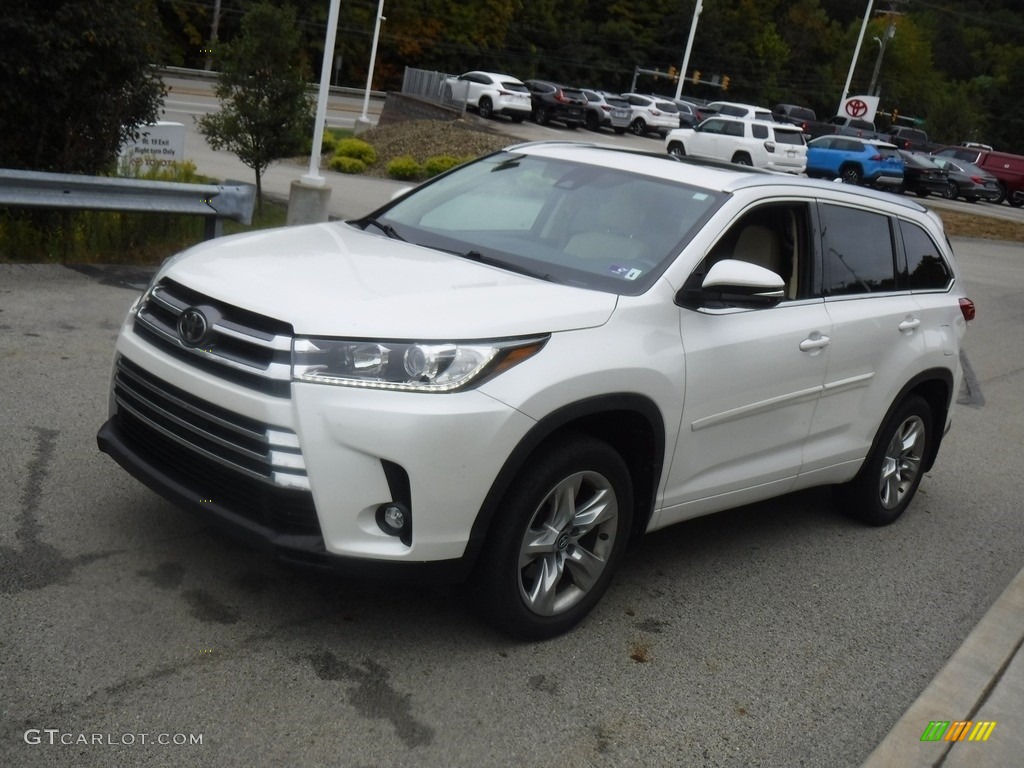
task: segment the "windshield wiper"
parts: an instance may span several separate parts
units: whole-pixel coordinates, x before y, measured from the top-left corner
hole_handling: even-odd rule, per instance
[[[367,217],[362,220],[364,223],[364,231],[367,225],[372,224],[382,231],[386,236],[392,239],[396,239],[404,242],[405,240],[391,225],[384,223],[373,217]]]
[[[518,264],[513,263],[485,255],[476,250],[471,250],[464,252],[450,251],[455,255],[480,263],[508,270],[519,274],[550,282],[557,282],[551,275],[533,270]]]

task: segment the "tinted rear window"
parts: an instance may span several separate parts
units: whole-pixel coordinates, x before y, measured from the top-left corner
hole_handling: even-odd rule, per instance
[[[776,141],[781,144],[798,145],[802,145],[805,143],[802,134],[798,131],[789,131],[776,128],[774,131]]]
[[[835,205],[824,204],[819,207],[825,249],[826,291],[828,295],[843,295],[890,291],[896,289],[894,252],[888,217],[877,213]]]
[[[501,83],[501,84],[504,89],[513,92],[518,92],[527,93],[528,89],[523,85],[524,84],[505,81]]]

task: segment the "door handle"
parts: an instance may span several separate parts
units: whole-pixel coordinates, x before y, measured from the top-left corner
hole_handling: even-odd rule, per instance
[[[807,338],[801,341],[799,345],[799,350],[807,352],[813,352],[826,347],[830,344],[830,337],[823,335],[818,335]]]
[[[915,330],[919,327],[921,323],[920,319],[911,317],[907,317],[906,319],[899,323],[898,328],[901,332],[907,333]]]

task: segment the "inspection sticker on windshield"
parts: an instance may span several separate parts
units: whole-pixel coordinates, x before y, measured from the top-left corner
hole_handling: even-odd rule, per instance
[[[627,280],[636,280],[642,273],[641,269],[632,268],[625,266],[613,265],[609,267],[609,271],[613,274]]]

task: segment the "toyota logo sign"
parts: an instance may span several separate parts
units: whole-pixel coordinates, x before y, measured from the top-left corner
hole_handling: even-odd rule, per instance
[[[183,312],[177,323],[177,332],[182,341],[189,345],[195,346],[201,343],[208,331],[208,322],[206,317],[198,308],[190,307]]]

